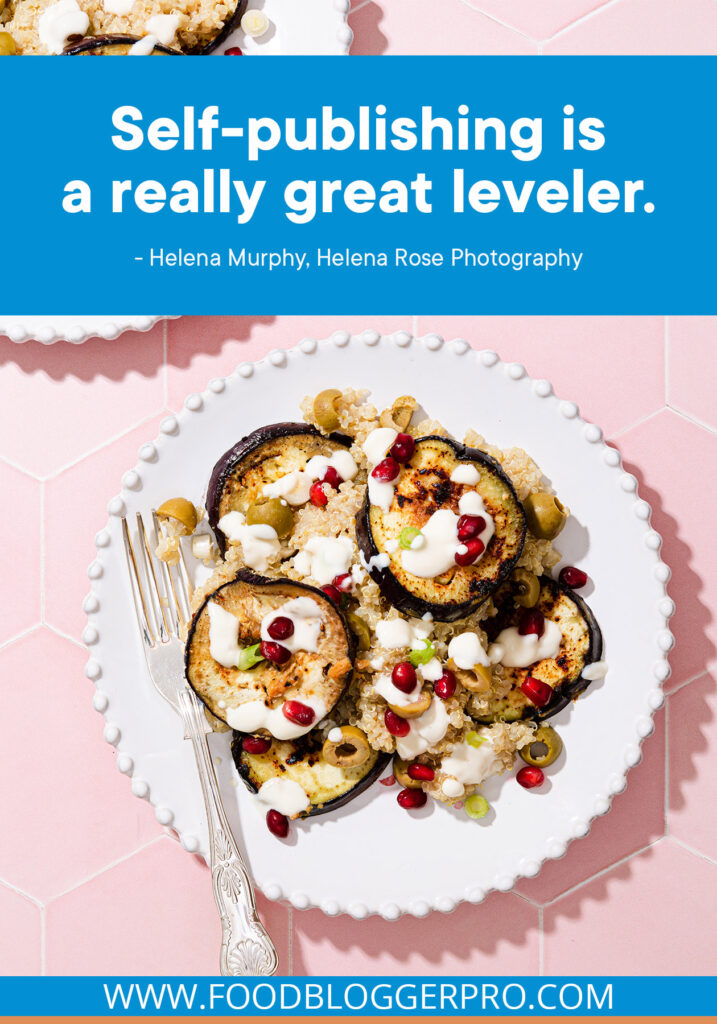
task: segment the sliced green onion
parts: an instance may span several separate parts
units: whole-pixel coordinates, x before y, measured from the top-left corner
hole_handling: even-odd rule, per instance
[[[481,736],[475,731],[469,731],[466,736],[466,742],[471,746],[477,748],[486,742],[486,738]]]
[[[265,660],[262,655],[258,653],[261,645],[258,643],[249,647],[243,648],[240,651],[237,667],[240,671],[246,671],[252,668],[261,661]]]
[[[421,531],[414,527],[406,527],[401,532],[399,536],[399,544],[401,548],[406,550],[410,549],[414,540],[421,535]]]
[[[478,794],[474,794],[465,799],[464,806],[465,812],[471,818],[477,820],[485,817],[490,809],[488,801],[482,796]]]
[[[423,649],[420,648],[412,650],[409,655],[409,661],[413,667],[428,664],[435,656],[435,649],[430,640],[424,639],[422,642],[424,645]]]

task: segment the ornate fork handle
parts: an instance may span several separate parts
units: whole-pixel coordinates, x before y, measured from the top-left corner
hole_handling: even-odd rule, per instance
[[[219,793],[218,785],[209,750],[206,733],[206,721],[202,707],[193,691],[186,689],[179,693],[179,703],[186,735],[192,742],[204,798],[209,830],[210,865],[215,899],[222,923],[222,944],[220,956],[220,972],[224,976],[271,975],[277,972],[278,957],[274,946],[258,917],[252,884],[227,821]]]

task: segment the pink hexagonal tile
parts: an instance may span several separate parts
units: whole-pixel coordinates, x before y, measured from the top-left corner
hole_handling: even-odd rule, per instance
[[[424,920],[407,916],[394,923],[375,917],[357,922],[347,917],[328,918],[319,911],[294,913],[293,965],[295,974],[399,975],[502,974],[533,974],[538,972],[538,911],[514,894],[493,893],[479,906],[463,905],[450,915],[434,913]]]
[[[46,951],[48,974],[133,975],[217,975],[221,936],[218,914],[212,896],[210,875],[203,862],[187,854],[175,841],[164,838],[69,893],[51,902],[47,908]],[[259,897],[258,903],[260,914],[275,943],[280,959],[279,973],[286,973],[288,964],[288,910]]]
[[[355,334],[369,328],[386,333],[412,329],[412,317],[396,316],[334,317],[330,316],[292,317],[186,317],[168,323],[168,400],[172,408],[179,409],[188,393],[204,389],[211,377],[230,375],[241,362],[260,359],[274,348],[287,348],[297,345],[305,336],[320,339],[330,336],[336,330],[348,330]]]
[[[550,379],[558,395],[577,402],[584,417],[599,424],[609,436],[664,406],[664,319],[660,317],[450,317],[420,316],[418,323],[418,334],[437,332],[447,338],[463,336],[473,347],[495,349],[505,361],[523,363],[533,377]]]
[[[687,852],[668,838],[544,909],[545,974],[577,975],[687,975],[714,974],[714,948],[711,940],[717,908],[717,866]]]
[[[676,603],[676,613],[670,624],[677,640],[670,658],[673,674],[667,685],[668,690],[703,671],[715,658],[717,639],[717,621],[712,610],[717,606],[717,579],[713,568],[717,560],[717,536],[711,504],[705,500],[705,471],[717,461],[717,436],[691,423],[672,411],[666,410],[620,437],[618,446],[623,454],[626,468],[638,478],[641,495],[653,506],[653,526],[664,538],[662,554],[672,571],[669,593]]]
[[[544,45],[544,54],[714,54],[717,50],[717,5],[711,0],[622,0],[606,4],[594,14],[583,19]]]
[[[669,701],[669,744],[670,760],[669,783],[669,829],[671,834],[687,843],[692,847],[717,860],[717,819],[713,811],[717,803],[717,783],[714,770],[714,751],[717,747],[717,677],[707,674],[670,696]]]
[[[77,345],[62,342],[47,346],[33,342],[18,345],[0,338],[0,388],[4,396],[0,409],[0,454],[38,476],[47,476],[160,409],[163,402],[162,374],[164,325],[160,324],[148,333],[128,332],[115,341],[96,339]]]
[[[603,5],[609,0],[553,0],[548,4],[538,4],[533,0],[464,0],[468,5],[488,14],[535,39],[544,40]]]
[[[0,817],[13,825],[0,846],[0,877],[41,900],[75,885],[118,858],[132,852],[161,832],[148,805],[132,796],[127,779],[116,772],[114,751],[102,739],[102,718],[91,708],[92,687],[82,674],[87,652],[42,628],[0,650],[0,689],[3,711],[0,721],[0,748],[3,753],[3,784],[0,788]]]
[[[646,846],[665,834],[665,730],[664,713],[657,717],[655,733],[644,742],[642,763],[628,774],[627,790],[615,798],[608,814],[595,820],[587,837],[573,842],[569,847],[566,856],[558,860],[546,861],[538,877],[520,881],[516,889],[531,899],[540,903],[551,901],[563,892],[582,882],[631,853]]]
[[[85,624],[82,602],[89,589],[86,568],[96,555],[94,537],[107,521],[107,502],[121,490],[122,474],[135,464],[139,447],[157,435],[159,418],[149,421],[54,477],[45,483],[45,619],[52,625],[71,635],[79,636]]]
[[[717,347],[717,317],[677,317],[669,319],[668,330],[669,343],[668,376],[668,401],[670,405],[681,410],[714,428],[717,429],[717,411],[713,375],[710,371]]]
[[[41,612],[41,501],[42,485],[0,461],[0,492],[3,496],[0,512],[0,532],[7,540],[3,554],[3,571],[0,580],[0,605],[3,611],[0,621],[0,644],[40,621]]]
[[[41,923],[40,908],[24,897],[0,884],[0,917],[2,924],[0,931],[0,972],[4,975],[35,975],[41,973]]]
[[[442,0],[440,13],[432,0],[392,0],[381,3],[370,0],[350,15],[349,21],[355,36],[351,52],[359,55],[374,54],[522,54],[537,53],[537,45],[515,31],[472,9],[458,0]]]

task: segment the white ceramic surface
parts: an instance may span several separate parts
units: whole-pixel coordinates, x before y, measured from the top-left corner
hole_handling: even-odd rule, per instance
[[[446,344],[436,334],[417,340],[405,333],[384,337],[370,330],[357,337],[341,331],[322,343],[307,338],[291,351],[275,350],[258,364],[243,363],[230,378],[212,380],[205,392],[188,396],[182,412],[163,421],[158,439],[140,448],[138,465],[124,476],[122,491],[108,503],[109,521],[96,538],[97,556],[88,571],[92,587],[84,605],[89,619],[84,638],[90,652],[85,674],[96,683],[95,706],[105,717],[105,739],[117,748],[117,768],[131,777],[133,793],[152,802],[159,822],[174,827],[188,851],[206,851],[202,801],[189,746],[182,739],[179,721],[156,694],[146,672],[134,618],[120,538],[120,515],[146,509],[177,493],[200,501],[214,461],[242,435],[269,421],[299,418],[299,399],[328,386],[358,385],[370,388],[377,405],[409,392],[459,437],[470,425],[501,446],[525,446],[574,513],[558,542],[565,561],[585,568],[595,585],[584,592],[602,627],[610,671],[574,705],[553,719],[564,740],[566,753],[541,790],[524,791],[509,773],[483,787],[493,809],[481,824],[431,801],[422,811],[407,813],[396,804],[397,787],[376,786],[339,811],[293,825],[291,842],[279,842],[265,829],[264,816],[232,771],[228,734],[212,737],[226,807],[259,886],[270,899],[287,898],[297,909],[316,905],[329,914],[348,912],[358,919],[375,912],[390,920],[406,912],[422,917],[432,909],[449,912],[461,901],[480,902],[491,889],[509,890],[520,876],[535,876],[544,860],[564,855],[568,842],[587,833],[592,819],[608,810],[613,796],[625,787],[627,770],[640,761],[640,743],[653,729],[652,714],[663,702],[661,686],[670,673],[666,656],[674,641],[666,623],[675,608],[665,592],[670,570],[660,559],[660,537],[650,526],[650,506],[638,497],[636,479],[622,470],[618,451],[603,444],[600,428],[581,420],[576,404],[556,398],[548,381],[533,381],[519,364],[503,364],[494,352],[476,352],[460,339]]]
[[[0,315],[0,335],[5,335],[15,342],[23,342],[35,339],[43,344],[50,344],[62,340],[78,344],[96,336],[110,340],[128,330],[147,331],[162,319],[171,319],[176,317],[158,316],[99,316],[47,315],[6,316]]]
[[[247,37],[240,27],[236,29],[212,55],[221,56],[229,47],[239,46],[246,55],[343,55],[348,53],[354,36],[347,22],[351,0],[248,0],[246,10],[259,9],[269,17],[270,26],[267,32],[259,38]]]

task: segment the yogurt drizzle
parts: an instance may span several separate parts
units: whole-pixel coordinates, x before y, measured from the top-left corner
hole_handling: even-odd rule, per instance
[[[311,487],[314,481],[322,479],[329,467],[334,468],[343,481],[353,480],[358,472],[358,467],[350,453],[345,450],[338,450],[329,457],[318,455],[310,458],[303,470],[294,470],[280,477],[272,483],[264,485],[262,492],[268,498],[282,498],[292,505],[301,505],[309,500]]]
[[[218,527],[230,542],[237,542],[241,544],[243,557],[248,566],[259,571],[265,571],[268,567],[269,562],[279,553],[280,547],[278,536],[274,528],[267,524],[246,525],[245,515],[237,511],[232,511],[221,518],[218,523]]]
[[[562,640],[562,633],[556,622],[546,619],[543,633],[540,637],[535,633],[521,635],[516,627],[512,626],[501,631],[487,653],[492,664],[500,663],[506,667],[524,668],[544,659],[555,658],[559,652]]]

